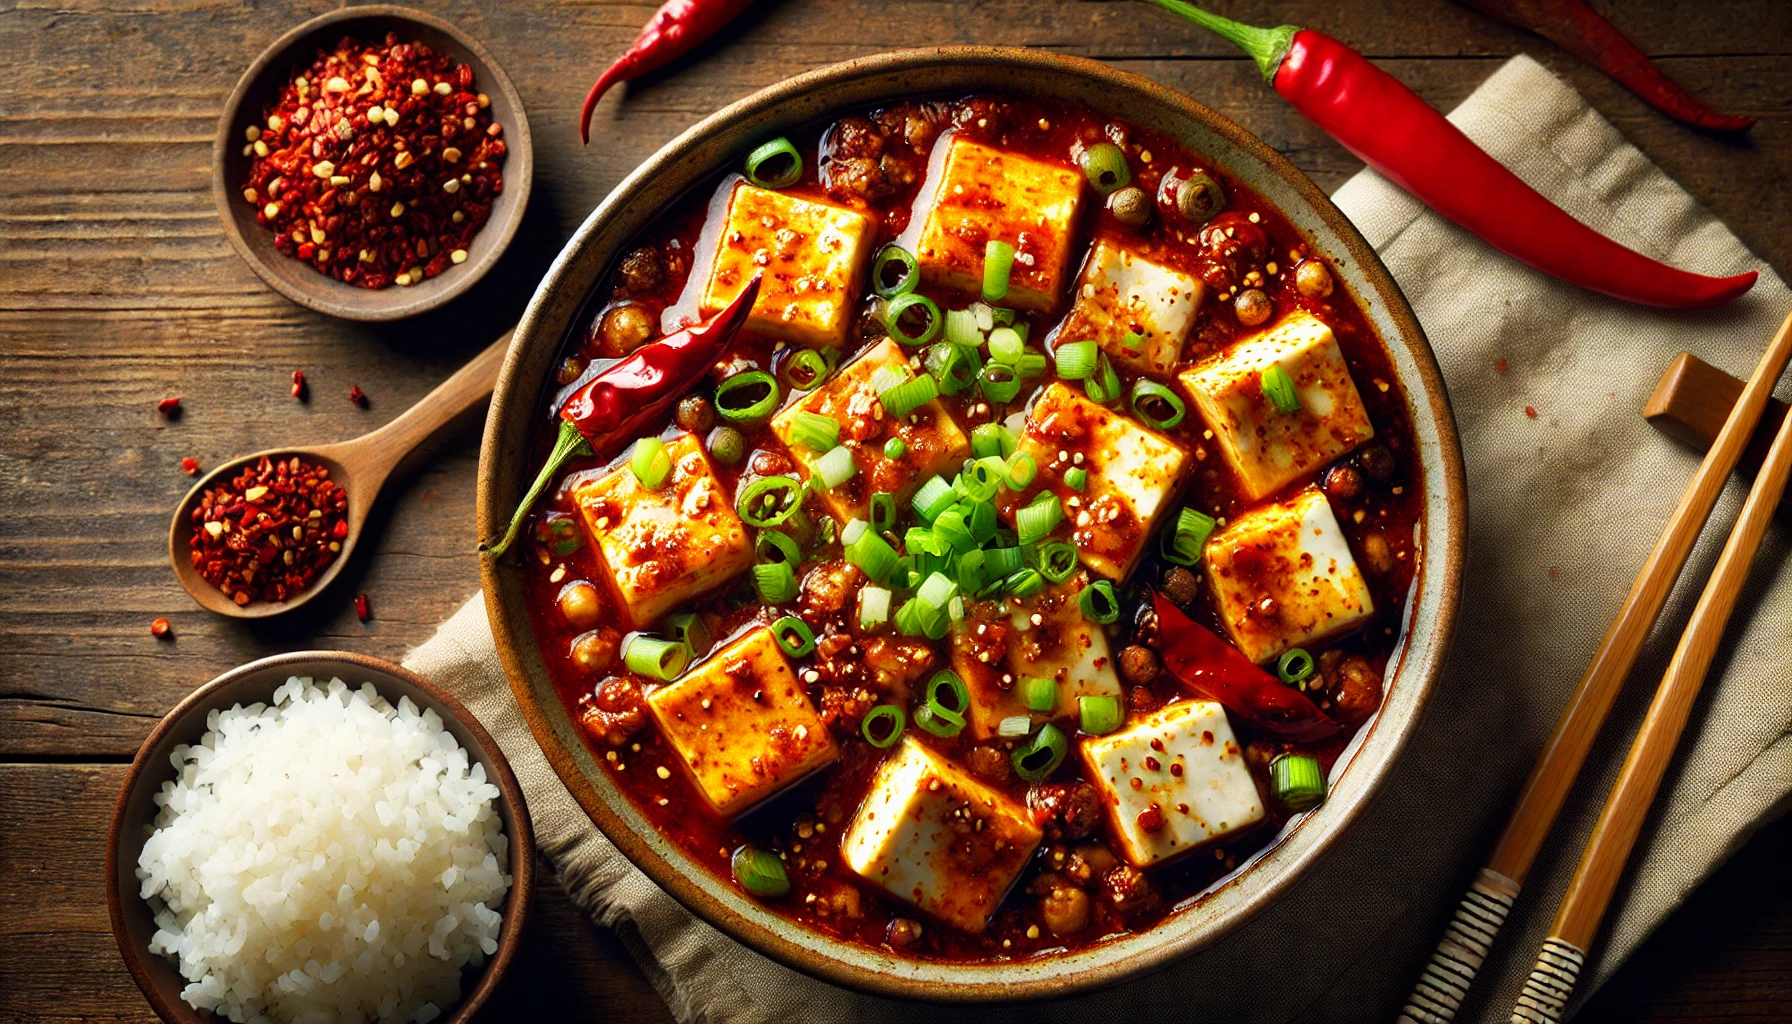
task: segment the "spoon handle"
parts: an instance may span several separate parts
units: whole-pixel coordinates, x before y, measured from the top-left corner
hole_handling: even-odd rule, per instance
[[[427,455],[434,441],[439,440],[467,414],[483,406],[493,393],[500,369],[509,347],[513,331],[506,331],[503,335],[408,410],[381,428],[347,443],[365,471],[382,479],[408,459]]]

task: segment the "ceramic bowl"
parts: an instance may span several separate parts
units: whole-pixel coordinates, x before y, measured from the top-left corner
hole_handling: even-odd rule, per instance
[[[1120,981],[1171,962],[1222,938],[1291,888],[1360,815],[1414,729],[1437,677],[1455,618],[1465,539],[1463,472],[1454,424],[1434,356],[1405,299],[1369,245],[1319,189],[1280,155],[1224,117],[1173,90],[1089,60],[1020,49],[973,47],[906,51],[862,58],[797,76],[717,112],[666,145],[612,192],[568,243],[531,301],[518,328],[488,416],[478,483],[479,536],[497,536],[538,467],[531,461],[531,437],[541,426],[545,390],[588,297],[637,233],[682,193],[741,159],[755,144],[842,111],[915,95],[1002,92],[1075,100],[1176,139],[1219,163],[1278,207],[1332,262],[1385,341],[1409,399],[1424,477],[1423,552],[1382,708],[1344,753],[1328,802],[1290,827],[1259,856],[1155,926],[1071,953],[989,964],[930,963],[835,939],[772,913],[695,863],[648,823],[597,764],[555,692],[537,646],[518,573],[502,563],[484,563],[483,584],[497,645],[521,708],[552,765],[591,819],[636,865],[701,918],[754,949],[816,977],[875,994],[941,1001],[996,1001],[1063,996]]]
[[[364,321],[395,321],[437,308],[469,289],[497,262],[521,223],[533,180],[531,136],[519,93],[489,53],[474,39],[446,21],[421,11],[384,4],[338,9],[307,21],[272,43],[245,72],[226,103],[214,144],[212,193],[228,239],[239,254],[268,285],[298,304],[335,317]],[[476,88],[490,96],[493,120],[502,125],[507,151],[502,167],[504,190],[494,201],[488,222],[473,238],[466,261],[416,285],[370,290],[337,281],[276,250],[273,233],[257,222],[257,211],[241,195],[253,157],[243,154],[246,127],[262,124],[264,107],[287,84],[295,65],[309,65],[317,50],[332,48],[345,34],[364,39],[380,39],[394,31],[402,41],[418,41],[473,68]]]
[[[463,972],[461,1003],[444,1008],[441,1024],[465,1024],[493,993],[520,946],[533,894],[534,839],[522,792],[497,743],[462,704],[415,673],[383,660],[349,652],[311,651],[272,656],[235,668],[199,687],[164,717],[143,743],[126,776],[112,816],[106,850],[107,891],[113,933],[127,967],[155,1011],[169,1024],[213,1024],[221,1018],[195,1010],[179,995],[187,983],[171,961],[147,948],[156,928],[149,905],[141,896],[135,868],[158,811],[152,799],[174,775],[169,759],[174,746],[196,742],[205,734],[210,711],[267,701],[290,676],[309,676],[320,683],[337,677],[354,687],[368,681],[390,702],[407,696],[420,708],[436,710],[444,725],[499,790],[498,809],[509,844],[509,869],[514,879],[502,910],[503,920],[496,951],[480,969]]]

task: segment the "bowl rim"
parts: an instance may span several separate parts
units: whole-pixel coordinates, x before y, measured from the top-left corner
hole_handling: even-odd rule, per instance
[[[563,343],[563,331],[546,341],[535,337],[563,279],[575,273],[583,250],[655,178],[737,124],[761,120],[790,125],[804,95],[818,88],[848,87],[857,80],[912,74],[913,84],[886,97],[928,95],[942,91],[922,77],[932,67],[1066,76],[1140,95],[1140,99],[1200,124],[1278,178],[1343,244],[1373,292],[1356,298],[1366,306],[1373,298],[1396,330],[1383,343],[1408,357],[1411,367],[1398,367],[1423,448],[1431,448],[1440,471],[1426,470],[1427,526],[1444,534],[1426,537],[1426,551],[1407,603],[1398,660],[1388,671],[1407,707],[1391,722],[1385,707],[1361,729],[1344,757],[1353,759],[1372,737],[1379,747],[1379,769],[1342,776],[1353,787],[1281,834],[1251,862],[1193,902],[1202,902],[1249,878],[1257,860],[1291,845],[1301,847],[1274,877],[1249,887],[1219,919],[1172,937],[1162,931],[1193,907],[1181,908],[1150,929],[1049,959],[1057,963],[1091,958],[1077,970],[1027,972],[1028,961],[1007,960],[973,964],[921,961],[884,954],[780,918],[810,942],[802,944],[749,916],[756,909],[713,880],[693,877],[658,853],[652,836],[640,833],[599,792],[532,693],[532,666],[539,663],[532,628],[497,562],[481,559],[482,584],[496,645],[520,710],[551,766],[599,829],[660,887],[700,918],[751,949],[814,977],[869,994],[934,1002],[995,1003],[1067,996],[1105,987],[1157,970],[1232,933],[1294,886],[1333,848],[1385,782],[1419,723],[1438,678],[1455,624],[1467,539],[1466,484],[1458,436],[1441,373],[1418,319],[1373,249],[1323,191],[1281,155],[1223,115],[1163,85],[1087,58],[1017,47],[951,46],[892,51],[823,66],[767,87],[717,111],[669,141],[617,186],[574,233],[544,277],[519,324],[488,414],[479,470],[477,524],[481,538],[501,532],[524,481],[499,476],[500,463],[517,458],[510,422],[534,417],[542,383],[521,372],[530,346]],[[1422,645],[1412,635],[1420,604],[1428,606]],[[863,103],[830,102],[802,121]],[[1098,952],[1124,943],[1141,947],[1097,960]],[[1421,419],[1435,435],[1427,445]],[[1302,829],[1323,815],[1327,823]],[[571,308],[586,309],[585,295]]]
[[[243,678],[279,667],[328,663],[353,670],[381,673],[401,680],[429,696],[472,737],[493,768],[489,781],[497,786],[510,813],[506,825],[512,883],[505,900],[499,947],[480,970],[479,980],[442,1020],[442,1024],[466,1024],[494,993],[522,944],[534,898],[535,840],[524,794],[501,748],[475,716],[451,694],[406,667],[372,656],[348,651],[307,650],[264,657],[232,668],[194,689],[158,722],[138,749],[119,788],[108,824],[104,865],[109,921],[123,961],[149,1004],[167,1024],[208,1024],[223,1018],[201,1013],[179,999],[168,1000],[150,972],[149,959],[157,956],[131,939],[124,916],[126,899],[140,899],[135,892],[125,893],[119,883],[119,858],[127,810],[138,787],[165,774],[165,763],[151,763],[151,753],[193,715],[223,708],[216,695]]]
[[[521,226],[531,191],[533,171],[532,139],[521,95],[491,53],[471,35],[434,14],[401,5],[373,4],[340,8],[306,20],[267,45],[242,74],[225,103],[213,143],[211,191],[226,237],[235,251],[264,283],[299,305],[334,317],[361,322],[389,322],[431,311],[455,299],[481,280],[501,258]],[[493,202],[494,217],[475,236],[475,246],[489,233],[491,244],[479,246],[483,251],[452,272],[410,287],[394,286],[374,293],[312,271],[302,287],[277,272],[246,237],[232,200],[238,194],[228,178],[231,149],[239,140],[241,109],[246,99],[265,76],[277,70],[301,41],[329,27],[374,19],[407,22],[446,36],[469,53],[488,95],[500,94],[512,113],[504,127],[507,149],[503,200],[510,200],[501,219],[495,218],[499,203]],[[363,292],[389,300],[373,306],[358,306],[346,298]]]

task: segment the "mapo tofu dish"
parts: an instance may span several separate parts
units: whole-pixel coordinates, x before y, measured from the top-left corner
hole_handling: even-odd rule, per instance
[[[757,147],[727,173],[662,213],[601,282],[546,394],[536,457],[546,467],[510,531],[545,663],[597,761],[647,819],[694,860],[773,911],[840,939],[925,959],[978,962],[1049,955],[1147,928],[1221,883],[1325,797],[1335,761],[1379,706],[1417,564],[1423,495],[1406,398],[1382,343],[1329,264],[1277,210],[1199,153],[1071,102],[984,95],[905,102],[851,114]]]

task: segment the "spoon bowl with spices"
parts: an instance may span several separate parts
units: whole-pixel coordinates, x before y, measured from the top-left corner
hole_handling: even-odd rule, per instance
[[[508,331],[417,404],[381,428],[357,438],[333,444],[274,448],[229,460],[203,476],[177,505],[169,533],[169,552],[176,578],[200,605],[216,613],[241,619],[263,619],[290,612],[314,598],[332,583],[355,550],[369,516],[387,482],[426,457],[470,415],[481,412],[492,393],[512,336]]]

